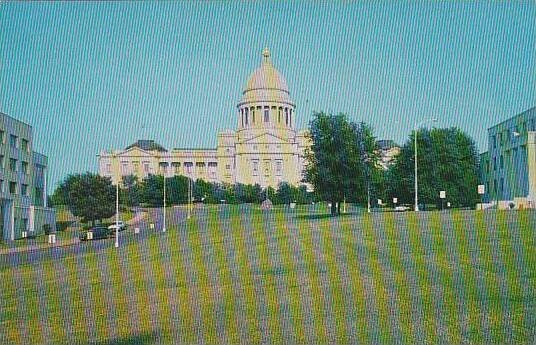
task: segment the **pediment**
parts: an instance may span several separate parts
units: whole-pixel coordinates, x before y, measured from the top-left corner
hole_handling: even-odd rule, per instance
[[[126,150],[125,150],[118,155],[120,157],[154,157],[154,154],[148,151],[143,150],[138,147],[132,147]]]
[[[289,143],[288,141],[280,137],[273,134],[267,132],[248,139],[241,142],[241,144],[280,144]]]

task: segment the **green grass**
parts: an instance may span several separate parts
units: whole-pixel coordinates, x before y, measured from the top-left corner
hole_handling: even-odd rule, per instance
[[[111,247],[55,259],[49,252],[39,263],[27,264],[28,253],[17,254],[20,264],[10,264],[6,257],[0,258],[0,338],[2,344],[50,343],[59,344],[88,344],[92,342],[128,344],[173,343],[177,339],[186,344],[205,343],[257,344],[265,340],[273,344],[314,342],[343,344],[380,342],[411,344],[420,341],[416,334],[422,334],[426,343],[438,342],[480,344],[487,342],[529,344],[534,342],[535,280],[536,256],[534,240],[535,211],[469,211],[354,214],[337,217],[310,217],[305,207],[294,210],[277,207],[268,214],[256,207],[226,205],[222,209],[211,207],[197,212],[192,219],[170,227],[166,233],[153,233],[141,243],[124,244],[119,250]],[[417,310],[422,312],[423,323],[415,323]],[[311,310],[307,310],[304,292],[308,293]],[[111,282],[111,291],[105,291],[105,279]],[[107,270],[99,266],[104,260]],[[106,296],[114,298],[109,305]],[[416,281],[416,290],[409,285]],[[221,334],[218,325],[225,329]]]

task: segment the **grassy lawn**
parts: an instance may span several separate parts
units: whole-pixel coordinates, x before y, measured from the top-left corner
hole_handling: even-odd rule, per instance
[[[403,343],[532,344],[535,340],[535,276],[536,260],[535,243],[536,213],[532,211],[466,211],[406,213],[356,213],[333,218],[301,208],[294,210],[279,208],[264,213],[257,206],[225,206],[196,209],[193,218],[169,229],[165,234],[156,233],[139,242],[133,242],[118,249],[112,248],[55,258],[52,252],[46,252],[38,263],[16,264],[0,261],[0,344],[137,344],[178,343],[241,344],[260,343],[280,344],[295,343]]]

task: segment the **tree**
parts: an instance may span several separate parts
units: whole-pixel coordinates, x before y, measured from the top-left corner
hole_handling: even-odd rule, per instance
[[[366,199],[366,193],[373,170],[376,166],[377,157],[376,150],[376,142],[373,136],[371,127],[364,123],[356,124],[348,120],[345,114],[332,115],[321,112],[313,115],[314,117],[310,124],[309,137],[313,144],[306,152],[306,159],[308,163],[305,170],[305,181],[311,183],[320,199],[331,201],[331,215],[340,214],[340,204],[347,195],[355,195],[360,202]]]
[[[143,179],[142,186],[142,201],[147,204],[153,207],[159,207],[163,206],[163,190],[164,180],[163,176],[159,175],[149,175]],[[170,197],[166,196],[167,200]]]
[[[478,201],[477,186],[479,182],[478,167],[478,151],[472,138],[456,127],[448,128],[420,129],[417,136],[418,156],[418,180],[419,202],[426,204],[434,204],[441,208],[441,200],[438,195],[441,190],[446,191],[447,199],[454,207],[463,207],[474,206]],[[414,199],[414,132],[403,147],[394,164],[387,173],[387,179],[388,193],[390,197],[397,197],[401,203],[412,204]]]
[[[121,199],[125,205],[129,206],[138,206],[141,200],[142,195],[141,194],[141,186],[138,179],[136,175],[127,175],[122,178],[122,183],[123,187],[121,189],[121,196],[120,201]]]
[[[88,172],[83,174],[68,175],[64,181],[59,185],[54,194],[63,204],[67,205],[69,209],[74,216],[81,217],[83,222],[90,222],[93,226],[95,221],[110,217],[115,214],[115,205],[116,191],[109,178],[102,177]]]

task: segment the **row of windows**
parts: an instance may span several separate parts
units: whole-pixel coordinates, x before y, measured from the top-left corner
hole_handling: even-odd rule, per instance
[[[277,113],[277,123],[281,124],[284,119],[285,125],[292,127],[293,112],[293,108],[286,108],[280,107],[278,108],[274,106],[271,107],[267,106],[261,107],[260,105],[256,107],[246,107],[240,109],[241,127],[247,126],[251,123],[252,124],[257,124],[256,115],[261,113],[261,110],[263,110],[263,119],[264,123],[270,123],[270,108],[272,112],[274,118]],[[251,122],[250,119],[250,114],[251,116]]]
[[[140,172],[140,163],[136,161],[131,163],[127,162],[121,162],[121,175],[129,175],[130,173],[139,174]],[[183,168],[186,173],[189,174],[193,173],[194,162],[183,162]],[[205,174],[205,167],[207,166],[205,162],[196,162],[195,165],[197,173],[201,174]],[[208,162],[208,171],[211,176],[216,174],[217,162]],[[181,162],[172,162],[171,167],[176,175],[181,173]],[[148,174],[152,173],[152,170],[150,162],[142,162],[144,173]],[[107,163],[105,173],[109,175],[112,173],[112,167],[111,163]],[[162,161],[159,165],[160,172],[167,168],[168,164]],[[129,169],[130,165],[132,165],[132,169]]]
[[[504,169],[505,159],[503,155],[501,154],[497,160],[497,156],[493,157],[493,162],[491,165],[493,166],[493,170],[497,172],[497,168]],[[517,161],[518,157],[518,148],[514,148],[511,150],[507,150],[506,153],[507,157],[506,160],[511,162],[512,163]],[[486,162],[486,167],[487,173],[490,173],[491,169],[490,164],[490,162]],[[526,153],[525,154],[526,146],[524,145],[522,146],[521,147],[521,153],[523,157]]]
[[[9,145],[14,148],[19,148],[19,144],[21,150],[26,152],[30,152],[30,147],[28,139],[20,138],[14,134],[10,134],[9,137]],[[6,135],[4,130],[0,130],[0,143],[5,145]]]
[[[516,136],[524,134],[529,131],[536,131],[536,119],[531,119],[529,123],[524,122],[519,126],[515,126],[509,129],[507,129],[492,136],[491,139],[493,149],[496,149],[498,145],[502,146],[511,143]]]
[[[272,167],[272,161],[268,159],[262,161],[264,174],[265,176],[269,176],[271,175]],[[278,176],[282,176],[283,168],[283,164],[282,160],[276,160],[274,161],[275,167],[275,175]],[[253,160],[252,162],[252,166],[253,176],[258,176],[259,174],[259,167],[260,161],[258,160]]]
[[[12,172],[17,172],[18,161],[14,158],[10,158],[9,161],[9,170]],[[28,162],[24,161],[20,161],[20,163],[21,171],[25,174],[29,174],[29,167]],[[4,169],[5,167],[5,159],[4,155],[0,155],[0,169]]]
[[[17,182],[11,181],[9,183],[9,193],[13,195],[16,195],[18,191],[17,190],[18,185]],[[28,195],[28,185],[26,184],[20,184],[20,193],[23,197]],[[0,190],[3,194],[4,190],[4,180],[0,180]]]

